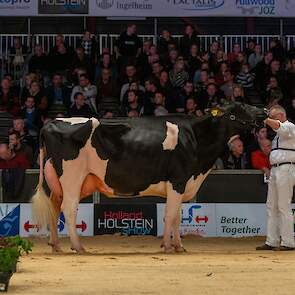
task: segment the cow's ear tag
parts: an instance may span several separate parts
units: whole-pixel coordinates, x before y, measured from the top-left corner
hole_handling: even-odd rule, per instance
[[[219,109],[216,108],[211,110],[211,115],[215,117],[222,115],[222,111]]]

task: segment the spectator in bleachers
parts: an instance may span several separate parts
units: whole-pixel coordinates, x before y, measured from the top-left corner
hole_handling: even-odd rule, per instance
[[[42,126],[42,123],[40,114],[38,110],[35,106],[35,101],[33,97],[28,96],[25,102],[25,105],[22,110],[21,115],[25,122],[25,126],[31,136],[37,137],[39,131]]]
[[[225,95],[225,96],[229,101],[233,95],[233,89],[236,84],[234,82],[234,76],[230,70],[226,70],[224,73],[224,81],[225,83],[220,87],[221,91],[223,91]]]
[[[84,50],[85,55],[89,58],[92,63],[96,63],[97,59],[98,50],[97,45],[97,43],[94,36],[91,36],[91,32],[87,30],[85,30],[83,34],[83,36],[78,45],[78,47],[82,47]]]
[[[60,112],[66,112],[69,108],[71,104],[70,95],[71,97],[71,90],[67,87],[64,85],[63,81],[64,77],[59,73],[54,73],[52,77],[52,81],[50,86],[48,86],[45,90],[46,97],[48,98],[48,110],[50,117],[55,117],[56,114]]]
[[[20,153],[16,153],[12,150],[10,148],[8,143],[0,143],[0,169],[10,169],[17,168],[28,169],[30,168],[30,164],[28,160],[24,154]]]
[[[261,50],[261,46],[260,44],[256,44],[254,50],[254,52],[249,56],[248,61],[250,65],[251,69],[254,69],[258,63],[262,61],[263,59],[262,51]]]
[[[267,83],[267,78],[270,65],[271,61],[273,60],[273,56],[272,52],[267,52],[264,56],[264,57],[261,61],[257,63],[256,67],[254,68],[255,78],[255,85],[258,91],[261,93],[266,89]]]
[[[244,65],[243,63],[241,70],[237,76],[236,77],[236,83],[240,85],[244,88],[253,88],[254,84],[254,74],[250,72],[250,65],[246,63]]]
[[[244,51],[247,58],[248,60],[251,55],[252,54],[255,52],[255,46],[257,45],[255,40],[254,39],[250,39],[247,41],[247,45]]]
[[[192,44],[190,48],[190,55],[189,53],[187,64],[188,64],[189,72],[190,79],[193,79],[194,76],[196,71],[200,69],[201,67],[202,62],[200,54],[198,45],[196,44]]]
[[[125,66],[126,64],[130,62],[134,62],[135,60],[139,55],[141,53],[142,43],[136,32],[136,25],[132,23],[128,24],[127,28],[119,37],[116,43],[114,50],[119,63],[121,68]]]
[[[236,85],[234,86],[233,87],[233,94],[231,98],[231,101],[246,103],[246,100],[243,87],[240,85]]]
[[[158,87],[155,80],[151,78],[145,81],[145,95],[143,104],[144,106],[144,114],[147,115],[153,115],[154,111],[154,109],[155,95],[158,90]]]
[[[174,66],[177,61],[177,59],[179,55],[178,51],[175,49],[173,49],[169,51],[168,56],[167,62],[166,66],[168,70],[174,69],[173,68]]]
[[[208,70],[202,69],[200,73],[200,80],[197,84],[196,82],[195,87],[197,96],[199,96],[203,94],[206,90],[209,83],[209,74]]]
[[[186,106],[185,113],[189,115],[193,115],[199,117],[203,116],[203,112],[199,109],[198,110],[198,105],[194,97],[189,97],[186,101]]]
[[[189,97],[193,97],[195,96],[193,84],[191,81],[186,81],[182,90],[175,96],[174,97],[174,103],[175,109],[177,113],[184,113],[185,111],[186,102]]]
[[[108,98],[112,97],[117,102],[119,102],[118,95],[119,97],[119,89],[117,84],[115,80],[111,77],[111,73],[110,69],[106,69],[108,68],[102,70],[102,75],[100,79],[98,81],[97,86],[98,94],[97,98],[98,102],[102,101],[104,98],[108,97]]]
[[[21,137],[18,131],[11,131],[9,135],[9,147],[11,150],[17,154],[21,154],[24,155],[29,163],[29,166],[32,167],[33,163],[33,149],[27,144],[23,142],[21,142]]]
[[[165,56],[168,55],[169,49],[169,45],[173,44],[176,48],[176,43],[175,39],[171,36],[171,32],[167,29],[163,29],[160,37],[158,43],[158,50],[160,55],[164,60],[165,58]]]
[[[0,97],[0,111],[5,112],[7,112],[14,116],[17,116],[20,112],[20,104],[18,95],[13,90],[12,88],[10,79],[6,78],[3,78],[1,82]]]
[[[87,73],[91,79],[92,81],[94,78],[94,71],[93,66],[89,57],[85,54],[84,49],[83,47],[80,47],[76,48],[73,58],[71,66],[71,74],[75,76],[76,76],[77,72],[78,68],[82,68],[86,69]]]
[[[241,48],[239,43],[234,43],[232,52],[229,53],[227,57],[227,60],[230,65],[234,63],[238,58],[238,56],[241,52]]]
[[[279,86],[278,81],[276,76],[270,76],[268,84],[266,90],[266,96],[264,100],[265,104],[265,106],[269,109],[273,106],[280,103],[283,103],[283,94]]]
[[[123,104],[122,112],[124,116],[129,116],[129,113],[132,111],[137,111],[135,112],[139,115],[137,116],[142,116],[144,112],[144,107],[138,100],[138,96],[136,92],[132,90],[128,91],[128,99],[126,104],[124,106]]]
[[[165,107],[165,97],[163,93],[159,91],[155,93],[155,104],[154,115],[157,116],[163,116],[168,115],[168,111]]]
[[[37,73],[43,75],[41,76],[48,75],[48,68],[49,66],[47,56],[44,52],[43,48],[41,45],[37,44],[34,48],[34,53],[31,57],[29,61],[29,72],[32,73]]]
[[[99,78],[101,78],[103,69],[108,69],[111,71],[111,75],[113,79],[117,79],[118,75],[118,73],[116,65],[112,62],[111,55],[108,53],[104,53],[98,63],[96,67],[95,74],[95,81],[98,81]]]
[[[193,44],[197,44],[197,46],[199,42],[198,41],[197,33],[193,26],[194,25],[189,24],[185,26],[185,31],[183,36],[180,40],[180,50],[181,54],[185,57],[188,57],[190,53],[190,49]]]
[[[273,59],[270,64],[269,70],[267,76],[267,81],[269,80],[270,76],[275,76],[277,79],[279,87],[281,87],[283,90],[284,86],[285,76],[283,71],[281,71],[281,64],[279,60]]]
[[[74,103],[72,106],[69,111],[69,116],[72,117],[83,117],[90,118],[94,115],[93,114],[89,106],[90,105],[87,105],[85,101],[86,101],[84,96],[83,93],[79,92],[76,92],[74,96]]]
[[[219,105],[224,95],[220,92],[219,91],[215,83],[209,83],[207,86],[206,91],[199,97],[198,98],[198,102],[199,106],[202,111],[209,108],[214,107]]]
[[[24,85],[22,89],[20,93],[21,101],[22,106],[28,96],[30,95],[30,91],[31,83],[34,81],[39,81],[39,76],[35,73],[29,73],[25,75],[24,80]]]
[[[120,84],[123,88],[124,86],[124,84],[130,84],[130,82],[135,81],[136,81],[140,78],[138,78],[137,70],[134,64],[129,64],[125,67],[125,71],[124,76],[123,74],[121,78],[120,76]]]
[[[71,98],[71,102],[74,103],[74,97],[77,92],[81,92],[84,96],[88,105],[93,113],[97,113],[97,88],[96,86],[91,84],[89,77],[85,74],[79,76],[79,85],[75,86],[72,91]]]
[[[270,139],[264,139],[259,142],[259,149],[256,150],[251,153],[251,160],[252,168],[260,170],[268,177],[270,176],[270,172],[271,164],[270,166],[269,156],[272,148]]]
[[[229,154],[227,155],[223,161],[224,170],[225,169],[249,169],[250,167],[249,163],[248,163],[246,154],[244,151],[244,145],[239,135],[234,135],[228,142]]]
[[[175,89],[181,89],[185,84],[185,82],[189,80],[189,76],[188,72],[185,71],[185,66],[184,61],[182,57],[178,57],[176,63],[174,64],[173,69],[169,71],[169,78],[172,85]]]
[[[134,81],[130,83],[128,88],[127,88],[127,84],[125,84],[126,87],[122,87],[122,89],[121,91],[123,96],[122,101],[123,106],[127,101],[128,99],[128,91],[131,90],[135,91],[137,93],[138,97],[138,101],[141,103],[143,103],[145,94],[145,87],[141,85],[140,86],[140,81]]]
[[[151,75],[151,66],[149,62],[150,50],[150,49],[152,45],[152,41],[148,39],[143,42],[143,46],[140,54],[137,59],[136,64],[139,74],[140,79],[142,80],[146,79],[144,78]]]
[[[152,73],[151,74],[153,78],[159,82],[160,76],[163,69],[163,67],[161,63],[159,62],[161,61],[156,61],[151,65],[152,69]]]
[[[285,84],[286,90],[286,95],[289,97],[295,97],[295,55],[290,61],[288,70],[286,74],[286,80]]]
[[[242,69],[242,65],[246,63],[246,57],[244,53],[240,52],[241,53],[238,53],[236,58],[234,62],[232,63],[230,67],[232,72],[235,76],[239,74],[240,73]]]
[[[35,104],[38,109],[40,112],[40,114],[44,114],[47,112],[48,108],[48,99],[44,91],[41,87],[40,83],[37,81],[33,81],[30,86],[29,92],[29,96],[34,98]]]
[[[272,52],[273,56],[273,58],[281,62],[283,62],[285,59],[285,51],[280,40],[276,39],[272,39],[269,45],[270,47],[270,51]]]

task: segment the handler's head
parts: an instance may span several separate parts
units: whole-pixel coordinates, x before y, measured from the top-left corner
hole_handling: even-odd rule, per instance
[[[269,118],[276,120],[279,120],[281,122],[285,122],[287,119],[286,113],[285,109],[282,106],[278,105],[274,105],[270,110],[269,114]]]

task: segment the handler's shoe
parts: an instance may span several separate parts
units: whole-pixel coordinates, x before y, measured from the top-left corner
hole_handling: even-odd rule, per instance
[[[280,246],[281,247],[276,247],[272,250],[277,251],[290,251],[294,250],[294,247]]]
[[[264,245],[256,247],[256,250],[274,250],[275,248],[275,247],[267,245],[268,244],[264,244]]]

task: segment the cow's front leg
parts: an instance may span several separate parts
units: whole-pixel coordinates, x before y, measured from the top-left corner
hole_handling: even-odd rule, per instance
[[[176,220],[179,215],[178,213],[182,202],[182,195],[178,193],[173,189],[172,184],[168,182],[167,187],[167,199],[165,211],[164,230],[163,242],[162,244],[166,253],[169,253],[174,252],[174,247],[172,247],[171,235],[174,228],[174,225]]]
[[[175,249],[176,252],[179,253],[186,252],[186,251],[182,244],[180,232],[181,216],[182,211],[181,208],[181,202],[180,205],[178,209],[177,215],[175,219],[173,231],[173,245]]]
[[[85,252],[85,249],[83,248],[76,230],[76,224],[77,212],[79,203],[80,193],[80,189],[79,189],[75,192],[74,193],[72,189],[70,192],[65,192],[63,196],[62,208],[61,208],[64,214],[69,234],[72,247],[70,247],[78,253],[81,254]]]

